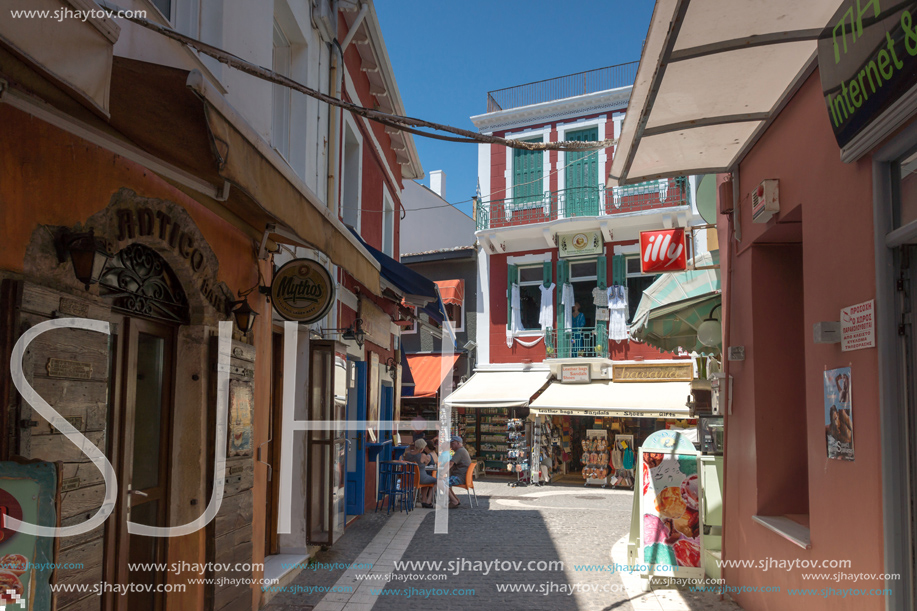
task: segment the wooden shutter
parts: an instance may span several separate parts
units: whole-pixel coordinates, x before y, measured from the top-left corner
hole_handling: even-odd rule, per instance
[[[542,199],[543,157],[543,152],[520,149],[513,149],[513,201],[518,202],[535,201]],[[541,138],[526,141],[530,142],[541,142]]]
[[[556,308],[557,312],[556,317],[558,330],[564,329],[565,319],[564,307],[561,301],[564,284],[568,282],[569,278],[569,262],[565,260],[558,260],[557,265],[557,285],[555,290],[556,296]]]
[[[543,264],[543,284],[545,287],[549,287],[553,280],[552,265],[552,261],[545,261]]]
[[[593,151],[583,152],[565,152],[565,187],[566,217],[598,216],[598,154]],[[572,141],[596,141],[598,137],[598,127],[566,133],[565,140]]]
[[[518,283],[518,267],[512,263],[507,266],[508,270],[507,289],[507,317],[506,321],[507,329],[511,329],[512,319],[512,288],[514,284]]]
[[[626,257],[623,255],[614,255],[612,263],[612,281],[614,285],[624,285],[626,282]]]

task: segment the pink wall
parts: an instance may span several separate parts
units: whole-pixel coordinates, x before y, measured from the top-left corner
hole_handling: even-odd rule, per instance
[[[831,130],[817,72],[811,76],[740,165],[741,241],[738,251],[723,252],[733,271],[723,279],[731,346],[745,346],[746,361],[728,363],[734,380],[733,414],[727,417],[727,442],[724,558],[730,560],[798,559],[809,560],[853,560],[846,573],[881,573],[883,569],[883,536],[881,506],[881,471],[876,348],[842,353],[839,345],[813,344],[812,325],[819,321],[838,321],[840,308],[875,298],[871,166],[868,158],[852,164],[843,164]],[[723,572],[729,586],[781,586],[782,594],[739,594],[734,597],[748,611],[798,609],[884,609],[883,597],[795,597],[787,595],[786,588],[852,587],[847,583],[803,581],[798,571],[754,569],[727,569]],[[824,369],[852,365],[852,396],[856,460],[850,463],[826,458],[823,388]],[[803,550],[751,520],[754,514],[803,512],[807,503],[812,549]],[[750,192],[765,178],[779,178],[781,213],[766,224],[750,224]],[[806,431],[784,429],[782,423],[799,417],[802,409]],[[720,244],[730,244],[726,216],[719,223]],[[859,581],[853,588],[884,588],[882,581]]]

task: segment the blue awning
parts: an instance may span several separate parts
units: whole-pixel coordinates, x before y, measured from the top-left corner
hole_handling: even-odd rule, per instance
[[[366,243],[354,229],[350,228],[353,234],[379,263],[381,268],[381,276],[391,284],[404,293],[406,301],[416,304],[426,304],[419,308],[429,315],[431,319],[441,324],[445,317],[445,310],[438,296],[435,283],[431,280],[404,265]]]

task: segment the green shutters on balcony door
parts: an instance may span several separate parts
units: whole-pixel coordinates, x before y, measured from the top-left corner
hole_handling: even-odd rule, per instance
[[[520,204],[541,201],[543,197],[543,152],[520,149],[513,149],[513,203]],[[526,142],[542,142],[541,138],[526,140]]]
[[[596,344],[596,356],[606,356],[606,350],[608,345],[607,336],[608,322],[596,320],[595,324]],[[599,256],[596,262],[597,288],[603,291],[607,290],[607,258],[604,256]],[[597,307],[596,312],[599,312]]]
[[[518,267],[513,264],[508,264],[507,301],[507,329],[510,330],[512,323],[512,289],[513,285],[518,283]]]
[[[565,208],[564,216],[568,217],[595,216],[599,215],[598,164],[598,151],[586,152],[565,152],[565,187],[563,197]],[[598,141],[598,127],[592,128],[565,133],[564,139],[568,141]]]

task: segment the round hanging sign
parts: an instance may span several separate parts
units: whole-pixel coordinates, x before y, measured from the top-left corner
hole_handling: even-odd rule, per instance
[[[335,301],[335,287],[329,272],[321,265],[311,259],[295,259],[285,264],[275,273],[271,288],[271,294],[274,310],[286,320],[304,323],[312,323],[324,317]]]

